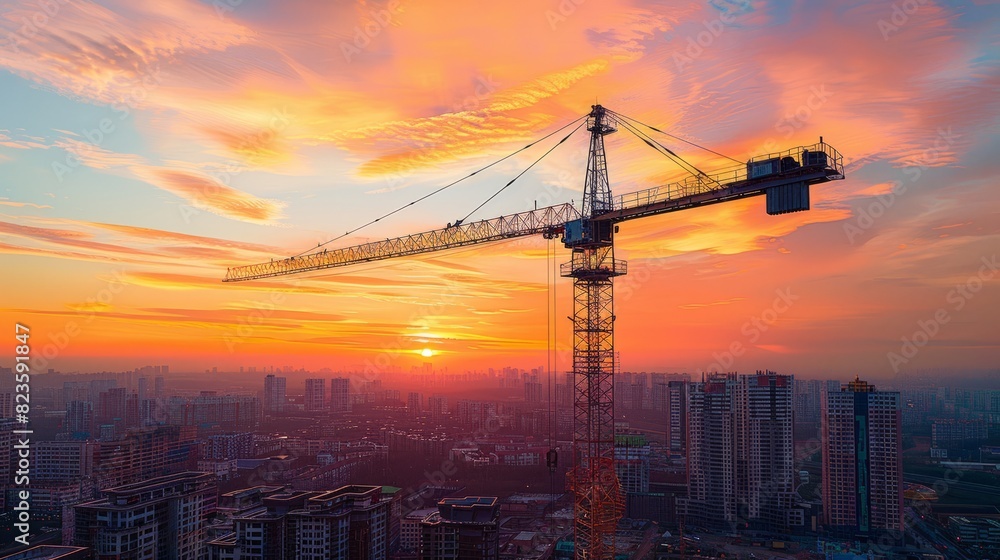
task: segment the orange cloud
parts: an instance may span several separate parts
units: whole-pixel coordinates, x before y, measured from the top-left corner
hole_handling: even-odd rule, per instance
[[[4,234],[61,246],[80,248],[106,253],[136,256],[155,256],[151,253],[125,246],[108,244],[88,240],[89,234],[77,231],[40,228],[0,221],[0,234]]]
[[[84,164],[95,169],[106,169],[125,168],[133,175],[152,185],[169,192],[183,199],[193,207],[209,211],[224,217],[259,223],[271,223],[280,216],[283,203],[256,197],[225,185],[213,178],[199,172],[149,165],[142,156],[112,152],[93,144],[67,138],[56,144],[74,155]]]
[[[17,74],[65,94],[109,104],[126,104],[133,107],[159,82],[158,73],[183,53],[219,51],[249,42],[255,33],[229,18],[220,18],[211,5],[191,0],[181,0],[170,2],[133,3],[117,2],[110,8],[87,0],[54,3],[46,13],[39,4],[30,0],[18,0],[6,6],[0,22],[0,32],[9,42],[8,48],[0,49],[0,64]],[[39,29],[37,24],[24,24],[44,20]]]
[[[260,223],[270,223],[280,216],[280,210],[284,205],[280,202],[258,198],[227,186],[210,177],[193,172],[159,167],[133,167],[133,172],[148,182],[180,197],[196,208],[204,209],[225,217]]]

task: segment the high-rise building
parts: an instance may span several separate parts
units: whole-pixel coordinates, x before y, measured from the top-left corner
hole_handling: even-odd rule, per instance
[[[331,378],[330,405],[330,410],[334,413],[345,413],[351,411],[350,390],[350,380],[347,378]]]
[[[344,486],[334,491],[287,491],[277,487],[258,487],[220,496],[220,509],[232,510],[233,530],[208,542],[209,558],[249,560],[287,560],[336,558],[370,560],[387,558],[391,499],[382,493],[382,486]]]
[[[542,383],[535,381],[529,381],[524,383],[524,398],[525,402],[534,404],[543,402],[543,387]]]
[[[99,394],[98,406],[96,413],[96,422],[100,425],[114,425],[117,431],[124,431],[127,426],[126,421],[127,391],[124,387],[115,387]]]
[[[400,527],[399,550],[409,553],[416,553],[419,549],[421,534],[421,525],[422,521],[437,510],[436,508],[423,508],[411,511],[401,516],[399,521]]]
[[[0,507],[5,505],[7,495],[6,488],[12,484],[14,470],[12,468],[15,457],[14,452],[15,439],[13,431],[24,428],[23,424],[15,422],[15,419],[0,419],[0,488],[6,489],[0,492]]]
[[[74,545],[92,547],[97,558],[119,558],[181,560],[203,560],[207,557],[206,530],[216,507],[216,484],[214,475],[207,473],[185,472],[105,490],[102,499],[75,505]]]
[[[901,448],[901,401],[899,392],[877,391],[875,386],[857,378],[837,391],[824,393],[822,412],[822,473],[824,517],[827,529],[835,533],[875,537],[887,531],[899,531],[903,526],[903,506]]]
[[[287,512],[304,508],[305,504],[314,492],[293,491],[272,494],[263,498],[262,503],[233,515],[233,533],[209,542],[210,558],[237,558],[241,560],[280,560],[293,557],[295,550],[295,535],[287,532]],[[261,490],[272,491],[266,487]]]
[[[668,381],[667,392],[668,444],[672,453],[684,455],[687,453],[688,417],[687,413],[688,399],[688,381],[680,380]]]
[[[191,398],[177,396],[171,397],[165,401],[153,402],[158,407],[153,410],[164,419],[161,423],[173,425],[187,425],[216,428],[229,431],[251,431],[258,428],[260,421],[260,402],[256,396],[242,395],[220,395],[213,391],[202,391],[198,396]]]
[[[0,418],[15,418],[15,398],[16,393],[9,391],[0,392]]]
[[[181,472],[192,469],[195,465],[198,443],[196,439],[197,431],[194,426],[159,426],[130,430],[120,439],[99,442],[93,453],[95,483],[98,488],[108,488],[132,484],[169,474]]]
[[[691,525],[712,528],[782,530],[786,528],[793,487],[792,377],[769,372],[759,372],[755,375],[713,375],[707,381],[688,384],[688,427],[687,456],[688,496],[685,501],[686,517]]]
[[[284,410],[286,399],[286,377],[277,377],[272,374],[265,376],[264,387],[264,401],[263,406],[265,413],[279,413]]]
[[[84,401],[74,400],[66,403],[66,414],[64,420],[64,431],[68,433],[74,438],[85,439],[91,437],[94,431],[94,417],[93,404],[89,401]]]
[[[499,556],[499,525],[500,505],[496,497],[466,497],[464,498],[444,498],[438,504],[438,511],[430,514],[421,523],[421,531],[419,560],[497,560]]]
[[[615,434],[615,467],[623,497],[630,493],[649,493],[650,454],[652,450],[644,434]]]
[[[421,403],[422,397],[420,393],[414,392],[409,392],[407,398],[407,410],[410,415],[418,415],[422,410]]]
[[[323,560],[331,558],[347,558],[359,560],[381,560],[387,557],[387,530],[389,519],[389,501],[382,499],[382,486],[346,486],[339,489],[327,492],[318,492],[307,501],[304,509],[291,510],[287,516],[287,526],[294,552],[293,556],[287,557],[301,560]]]
[[[794,384],[794,400],[795,420],[797,423],[818,425],[820,421],[821,398],[825,388],[826,382],[822,380],[796,380]]]
[[[34,463],[31,478],[40,481],[53,481],[67,483],[71,481],[77,481],[92,476],[94,467],[94,452],[101,445],[94,442],[72,441],[41,441],[32,443],[32,453],[34,457]]]
[[[304,405],[306,411],[320,411],[326,409],[326,402],[325,379],[321,378],[305,379],[305,400]]]
[[[433,419],[439,419],[448,413],[448,405],[447,396],[436,394],[428,397],[428,407]]]
[[[687,465],[688,496],[684,505],[685,515],[690,525],[717,528],[721,526],[734,527],[737,521],[735,457],[736,425],[736,376],[713,376],[706,381],[689,384],[688,405],[688,442]]]
[[[140,402],[149,398],[150,398],[149,392],[148,381],[149,381],[147,377],[139,377],[137,383],[137,395]]]
[[[687,386],[688,380],[687,375],[679,375],[653,374],[649,403],[649,409],[661,413],[665,421],[666,446],[671,455],[684,455],[686,451],[687,427]]]
[[[794,487],[793,389],[794,380],[791,376],[779,375],[769,372],[759,372],[741,378],[738,404],[741,416],[737,427],[742,431],[739,435],[745,449],[741,454],[746,462],[746,488],[740,488],[740,503],[745,505],[746,516],[752,524],[756,519],[766,529],[785,529],[788,525],[788,515],[792,505],[792,494]]]

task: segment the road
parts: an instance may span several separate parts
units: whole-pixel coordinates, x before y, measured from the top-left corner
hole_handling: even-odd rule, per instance
[[[908,534],[916,540],[919,547],[934,552],[939,552],[943,554],[950,560],[977,560],[956,545],[950,535],[946,534],[942,528],[932,521],[920,516],[920,514],[911,508],[907,508],[906,521],[908,528]],[[934,545],[942,545],[946,547],[943,551]]]

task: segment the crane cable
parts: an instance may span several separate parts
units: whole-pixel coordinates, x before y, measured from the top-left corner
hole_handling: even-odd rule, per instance
[[[558,362],[557,357],[556,318],[556,285],[557,279],[555,238],[547,240],[547,254],[546,264],[547,282],[547,299],[546,304],[547,314],[547,375],[548,379],[547,396],[547,411],[549,450],[546,460],[549,471],[549,505],[550,515],[555,513],[555,478],[557,455],[549,456],[556,453],[556,441],[557,421],[555,415],[556,407],[554,390],[555,386],[554,377]]]
[[[658,152],[664,155],[683,169],[694,176],[701,176],[713,182],[717,182],[705,173],[692,164],[688,162],[671,150],[637,129],[635,126],[624,120],[618,122],[627,130]]]
[[[482,208],[493,199],[510,186],[518,179],[558,147],[564,143],[571,136],[581,128],[585,122],[580,124],[542,155],[521,172],[469,213],[463,218],[456,221],[455,225],[457,226],[464,222],[473,214]]]
[[[553,240],[546,240],[546,262],[545,260],[547,293],[546,306],[546,341],[547,345],[546,350],[547,384],[547,396],[548,422],[547,429],[550,448],[553,448],[552,431],[552,423],[553,379],[552,340],[553,342],[552,327],[553,314],[552,306],[553,273],[551,262],[554,261],[554,251]]]
[[[738,164],[742,165],[746,162],[741,162],[731,157],[713,150],[664,131],[660,129],[644,123],[626,115],[608,110],[614,115],[620,119],[626,119],[631,122],[645,127],[677,140],[706,151],[732,161]]]
[[[521,148],[467,175],[418,198],[411,202],[376,218],[343,234],[303,251],[293,256],[297,257],[307,253],[359,231],[399,212],[449,188],[516,155],[521,152],[543,141],[574,124],[587,117],[587,115],[583,115],[537,140],[528,144]]]

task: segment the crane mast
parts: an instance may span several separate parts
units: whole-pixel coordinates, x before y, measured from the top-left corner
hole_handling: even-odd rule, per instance
[[[765,194],[768,215],[809,210],[809,186],[845,178],[842,156],[820,138],[819,143],[750,159],[744,164],[709,175],[699,170],[686,180],[612,197],[606,162],[604,136],[624,127],[655,149],[658,145],[673,156],[677,155],[651,138],[637,133],[637,121],[594,104],[586,122],[591,137],[581,212],[567,203],[470,223],[460,220],[438,229],[331,250],[321,250],[263,263],[228,268],[224,281],[237,282],[326,269],[540,234],[550,239],[560,234],[564,246],[572,251],[570,261],[561,265],[560,276],[573,279],[573,371],[574,461],[569,476],[575,499],[575,555],[578,560],[611,560],[615,552],[615,532],[623,511],[622,495],[614,464],[614,376],[615,372],[613,278],[627,273],[626,261],[614,259],[614,236],[620,222]],[[557,460],[552,450],[546,460],[553,469]]]
[[[574,433],[573,443],[574,467],[570,477],[575,499],[574,529],[576,557],[582,560],[613,558],[615,548],[614,535],[622,511],[621,494],[614,464],[614,411],[613,388],[614,356],[613,277],[626,274],[626,262],[614,259],[613,224],[608,221],[593,221],[594,217],[612,209],[612,201],[604,148],[604,136],[617,131],[603,107],[595,104],[588,118],[588,129],[591,133],[590,151],[583,195],[583,214],[580,219],[567,224],[563,239],[564,245],[572,250],[570,261],[561,267],[561,276],[573,278],[573,327]]]

